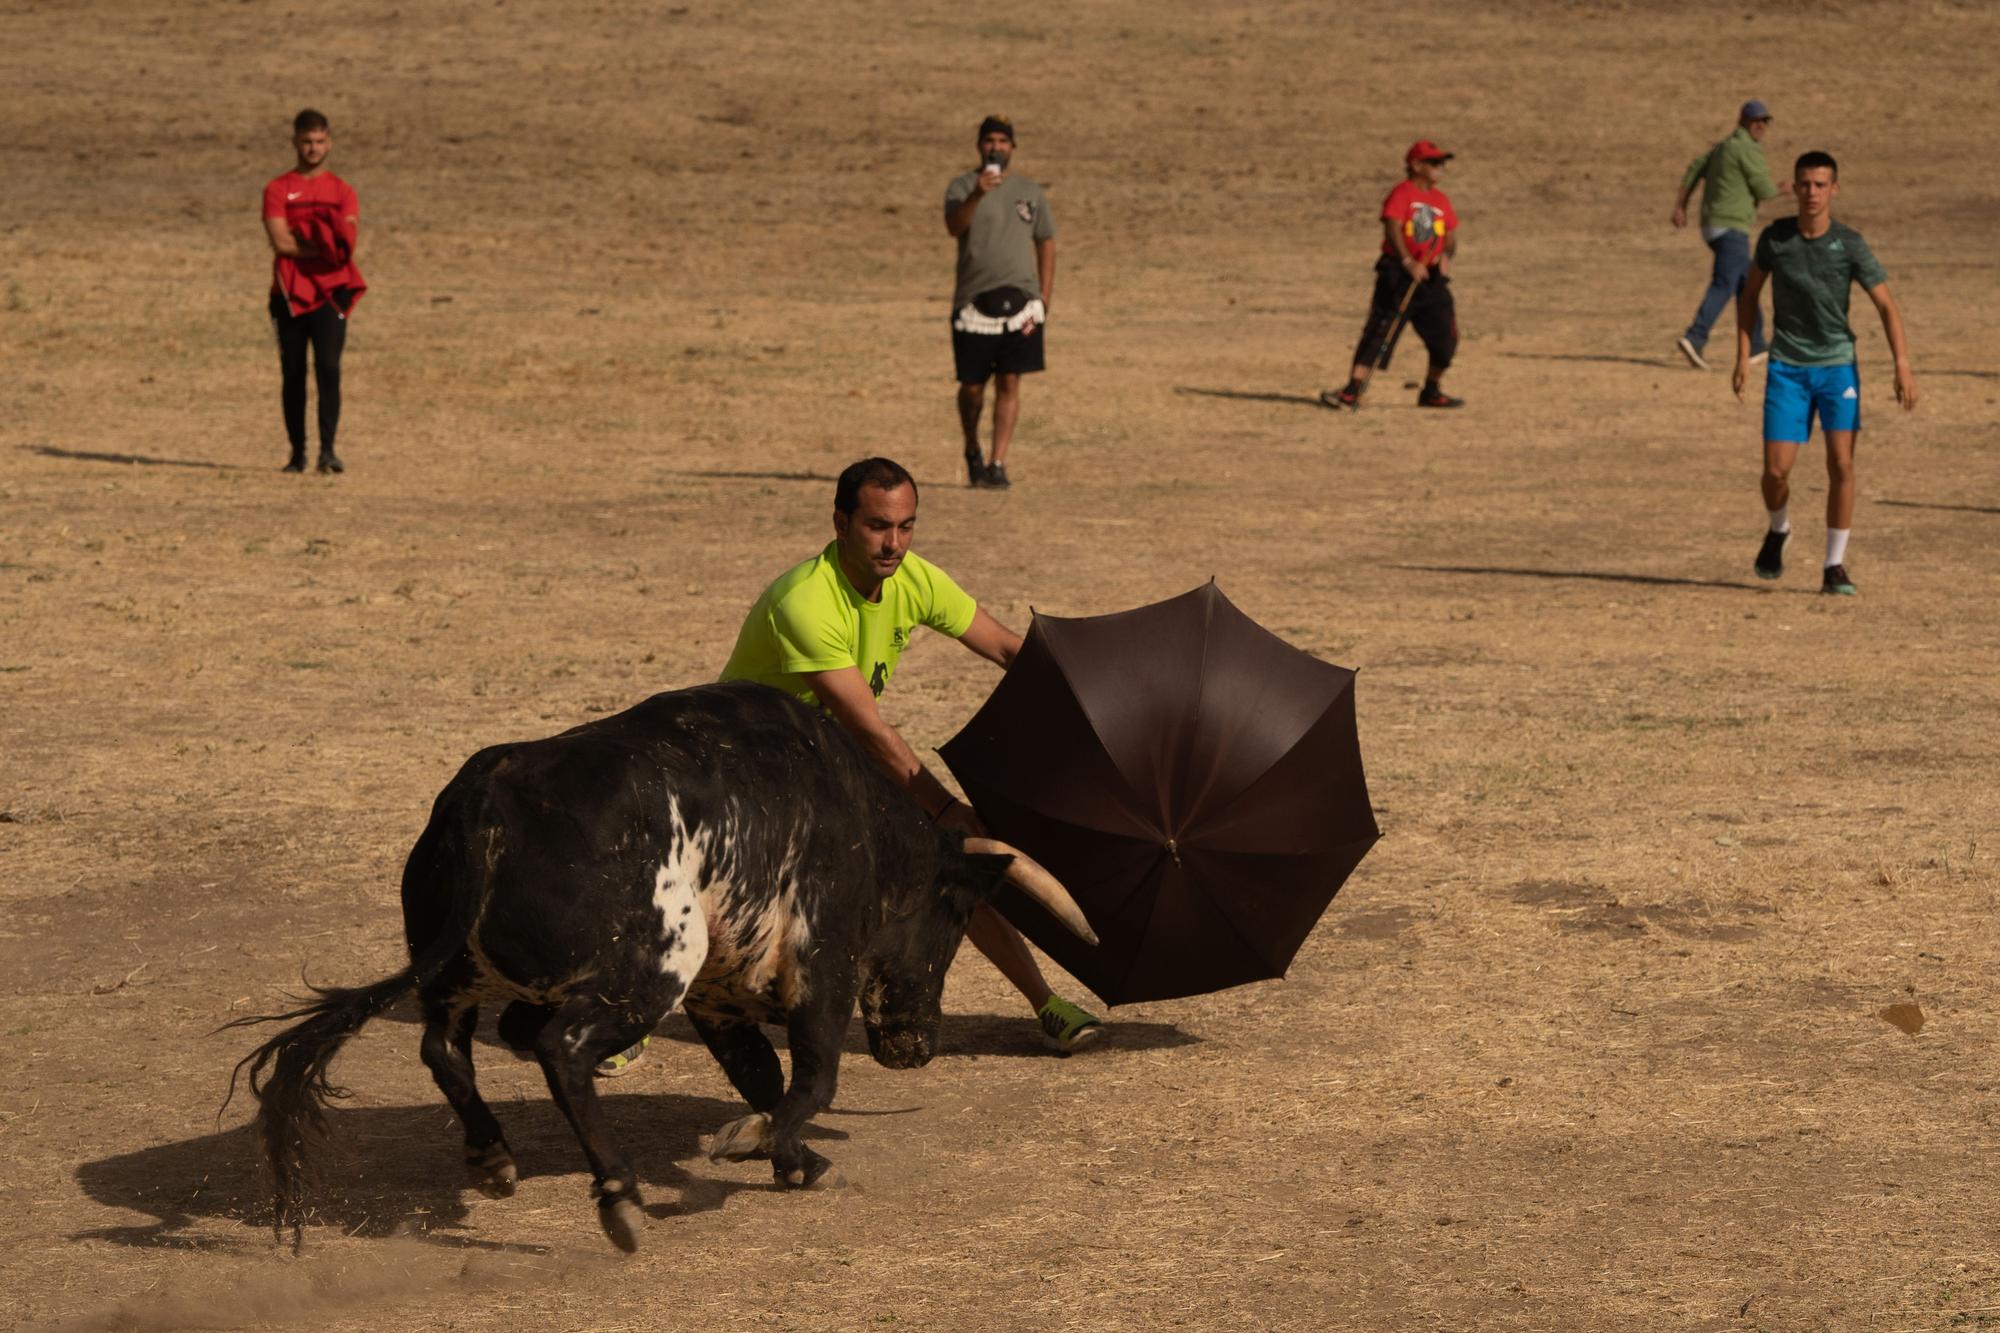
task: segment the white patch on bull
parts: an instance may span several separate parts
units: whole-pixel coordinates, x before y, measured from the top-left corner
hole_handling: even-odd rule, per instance
[[[660,914],[660,953],[657,964],[662,975],[672,975],[680,981],[683,994],[710,954],[709,924],[700,900],[702,871],[708,859],[709,839],[687,834],[675,804],[670,801],[669,810],[673,835],[668,854],[656,870],[652,902]]]
[[[699,917],[707,926],[707,956],[691,988],[697,1004],[726,1006],[767,1021],[801,1005],[809,989],[805,963],[812,946],[811,932],[800,899],[797,872],[801,857],[800,839],[790,833],[773,884],[744,884],[716,876],[698,892]],[[719,837],[704,830],[695,834],[706,853],[722,852],[716,859],[741,868],[742,859],[728,855],[740,845],[741,821],[733,811]],[[678,812],[674,810],[676,834],[680,832]]]

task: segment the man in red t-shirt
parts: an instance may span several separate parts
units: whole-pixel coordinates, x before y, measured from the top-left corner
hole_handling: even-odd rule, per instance
[[[366,287],[358,268],[358,203],[354,189],[324,166],[330,150],[329,123],[321,113],[310,109],[299,112],[294,122],[295,167],[267,184],[263,194],[262,221],[275,258],[269,308],[281,355],[283,414],[291,448],[287,472],[304,472],[306,443],[306,364],[310,346],[318,397],[319,473],[345,471],[334,449],[341,404],[340,365],[348,316]]]
[[[1457,246],[1458,220],[1449,198],[1438,186],[1445,164],[1454,156],[1427,139],[1419,139],[1406,151],[1406,179],[1389,192],[1380,213],[1385,235],[1369,314],[1353,359],[1349,382],[1340,390],[1324,390],[1319,398],[1328,407],[1356,409],[1378,360],[1385,368],[1400,330],[1395,326],[1407,292],[1407,323],[1417,331],[1429,354],[1429,368],[1417,401],[1420,407],[1457,408],[1464,402],[1443,392],[1439,384],[1453,357],[1459,339],[1448,275]]]

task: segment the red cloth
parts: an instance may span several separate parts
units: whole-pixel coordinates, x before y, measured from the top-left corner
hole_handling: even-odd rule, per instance
[[[295,237],[319,250],[317,257],[296,260],[274,255],[273,290],[285,297],[292,315],[302,315],[332,300],[343,314],[349,313],[368,285],[352,261],[358,217],[358,199],[352,187],[329,171],[307,178],[292,170],[269,182],[264,190],[263,217],[284,217]]]
[[[1446,236],[1457,227],[1458,221],[1450,201],[1443,191],[1426,187],[1413,179],[1406,179],[1390,191],[1383,204],[1380,218],[1399,224],[1412,257],[1427,265],[1434,263],[1443,252]],[[1395,256],[1398,252],[1385,236],[1382,248],[1384,254]]]

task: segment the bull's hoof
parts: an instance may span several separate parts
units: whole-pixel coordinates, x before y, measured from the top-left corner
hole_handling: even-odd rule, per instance
[[[806,1189],[814,1187],[824,1177],[831,1166],[831,1162],[808,1147],[800,1146],[798,1161],[788,1164],[774,1163],[774,1178],[781,1189]]]
[[[759,1112],[743,1117],[720,1128],[711,1141],[708,1150],[709,1160],[724,1160],[741,1161],[769,1155],[771,1148],[770,1134],[771,1120],[768,1114]]]
[[[501,1199],[510,1197],[515,1193],[518,1176],[517,1166],[505,1144],[499,1143],[477,1152],[469,1151],[466,1160],[467,1173],[472,1185],[488,1198]]]
[[[638,1204],[631,1195],[599,1200],[599,1218],[606,1235],[619,1250],[627,1254],[635,1253],[639,1247],[639,1239],[642,1227],[642,1214]]]

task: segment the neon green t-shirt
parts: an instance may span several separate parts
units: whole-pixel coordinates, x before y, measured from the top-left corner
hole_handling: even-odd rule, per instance
[[[869,602],[850,584],[839,564],[835,543],[831,543],[817,556],[790,569],[767,587],[747,615],[720,680],[752,680],[779,688],[817,707],[820,701],[800,675],[857,666],[877,698],[883,693],[900,657],[921,625],[956,638],[962,636],[974,619],[977,604],[944,572],[913,554],[906,554],[895,573],[883,582],[880,602]]]

